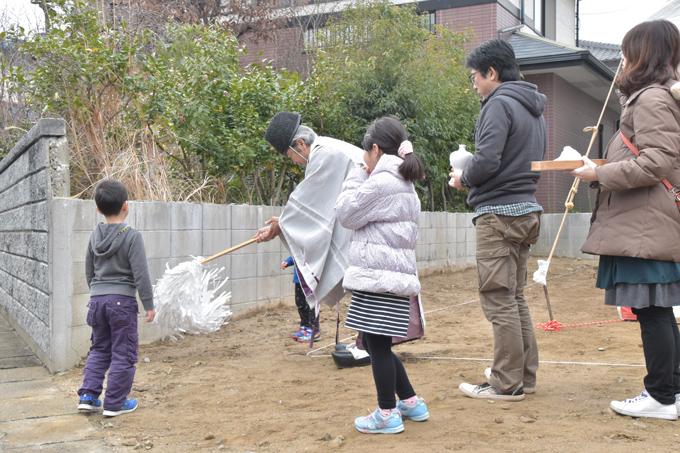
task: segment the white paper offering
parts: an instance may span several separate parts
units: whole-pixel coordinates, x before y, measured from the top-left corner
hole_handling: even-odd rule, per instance
[[[582,160],[582,156],[578,151],[573,148],[569,146],[565,146],[562,152],[558,158],[554,159],[556,161],[569,161]]]

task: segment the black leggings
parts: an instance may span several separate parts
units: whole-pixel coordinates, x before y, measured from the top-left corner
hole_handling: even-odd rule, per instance
[[[680,334],[674,313],[672,308],[651,306],[643,309],[631,309],[637,316],[641,331],[641,336],[647,371],[644,381],[645,388],[652,397],[660,403],[668,405],[675,403],[675,394],[680,393]]]
[[[315,314],[313,309],[309,305],[306,299],[306,297],[300,283],[295,283],[295,300],[298,311],[300,318],[300,325],[310,328],[313,326],[314,322]],[[316,324],[316,330],[318,330],[318,321]]]
[[[395,393],[402,400],[415,396],[416,394],[410,383],[404,367],[399,358],[391,351],[392,341],[392,337],[361,332],[363,346],[370,356],[374,379],[378,396],[378,404],[381,409],[391,409],[396,407],[396,402]]]

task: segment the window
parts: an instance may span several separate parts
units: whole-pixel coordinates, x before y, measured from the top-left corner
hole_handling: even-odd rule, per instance
[[[425,12],[420,15],[421,20],[421,24],[424,28],[433,33],[435,32],[435,27],[434,29],[435,21],[435,16],[436,18],[435,12]]]
[[[532,26],[533,29],[543,37],[545,34],[545,0],[525,0],[525,19],[528,19],[530,23],[528,25]]]

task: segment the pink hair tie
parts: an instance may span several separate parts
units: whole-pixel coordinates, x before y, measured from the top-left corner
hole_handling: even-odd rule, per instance
[[[410,141],[406,140],[401,143],[399,148],[398,149],[398,154],[403,160],[407,154],[413,153],[413,149],[412,144]]]

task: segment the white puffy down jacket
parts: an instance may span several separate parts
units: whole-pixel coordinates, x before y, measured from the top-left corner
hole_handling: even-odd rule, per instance
[[[420,202],[412,183],[404,180],[397,170],[404,160],[394,155],[383,155],[370,176],[362,169],[356,169],[350,172],[343,185],[342,191],[335,204],[335,210],[339,221],[342,226],[352,231],[349,245],[348,260],[349,266],[344,276],[343,287],[347,290],[358,290],[379,293],[391,292],[398,295],[409,296],[420,294],[421,285],[416,274],[417,269],[415,251],[417,240],[417,225],[420,215]]]

